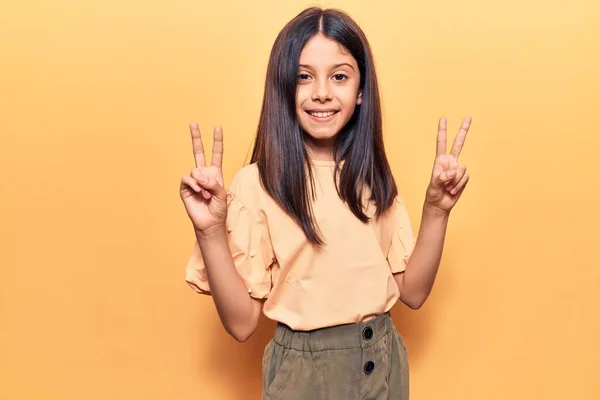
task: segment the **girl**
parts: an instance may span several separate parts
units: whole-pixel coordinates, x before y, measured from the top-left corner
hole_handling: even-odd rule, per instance
[[[352,19],[341,11],[309,8],[287,23],[274,43],[268,67],[263,104],[251,163],[237,172],[229,189],[225,191],[222,176],[223,135],[220,127],[215,128],[212,161],[207,165],[197,124],[190,124],[196,168],[182,179],[180,193],[197,240],[186,270],[186,280],[197,293],[211,294],[223,326],[236,340],[246,341],[256,329],[260,313],[278,322],[273,339],[267,344],[263,359],[263,399],[311,399],[315,400],[408,399],[408,365],[405,345],[390,319],[389,311],[399,299],[414,310],[422,305],[430,293],[440,261],[449,214],[468,182],[467,170],[457,160],[471,121],[465,118],[450,154],[446,153],[446,120],[439,121],[436,160],[426,193],[418,239],[414,239],[408,213],[398,192],[384,151],[379,93],[372,55],[365,35]]]

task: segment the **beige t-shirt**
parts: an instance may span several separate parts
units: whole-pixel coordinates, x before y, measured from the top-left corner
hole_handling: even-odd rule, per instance
[[[335,166],[333,161],[312,161],[315,183],[316,200],[313,204],[313,212],[326,244],[320,248],[310,243],[299,226],[267,195],[260,183],[258,169],[255,164],[247,165],[236,174],[229,189],[227,224],[230,247],[235,265],[251,296],[258,299],[265,299],[263,313],[270,319],[281,322],[296,330],[309,330],[342,324],[360,322],[389,311],[401,296],[392,274],[404,271],[415,242],[408,213],[400,197],[396,198],[393,207],[382,216],[365,224],[356,218],[337,194],[333,176]],[[195,243],[186,268],[186,282],[198,293],[211,294],[199,245]],[[374,205],[367,208],[367,215],[374,215]]]

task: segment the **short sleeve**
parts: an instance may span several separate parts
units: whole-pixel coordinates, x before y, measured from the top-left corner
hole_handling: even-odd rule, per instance
[[[391,237],[391,241],[387,256],[388,263],[392,273],[399,273],[405,270],[409,259],[413,251],[416,240],[413,233],[411,221],[406,207],[403,201],[400,197],[396,197],[390,215],[390,223],[392,232]]]
[[[265,215],[256,202],[256,196],[246,194],[234,181],[232,188],[237,189],[235,193],[230,189],[228,193],[228,213],[226,223],[229,245],[233,260],[238,273],[244,282],[251,296],[258,299],[268,298],[272,286],[271,277],[271,266],[274,261],[274,256]],[[210,287],[201,251],[196,241],[186,267],[186,281],[192,289],[201,294],[210,294]]]

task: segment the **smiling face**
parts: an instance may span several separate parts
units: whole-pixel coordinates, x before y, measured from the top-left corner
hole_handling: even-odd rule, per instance
[[[332,159],[332,151],[334,139],[351,118],[357,105],[361,104],[362,95],[359,91],[360,74],[357,62],[347,50],[337,42],[319,34],[309,40],[303,49],[300,55],[296,96],[296,109],[298,120],[306,135],[306,141],[309,152],[313,159]]]

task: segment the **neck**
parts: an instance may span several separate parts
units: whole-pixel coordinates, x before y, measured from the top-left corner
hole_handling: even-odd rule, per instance
[[[318,161],[334,161],[333,148],[334,139],[322,140],[316,140],[311,137],[306,137],[305,142],[307,151],[309,156],[311,160]]]

